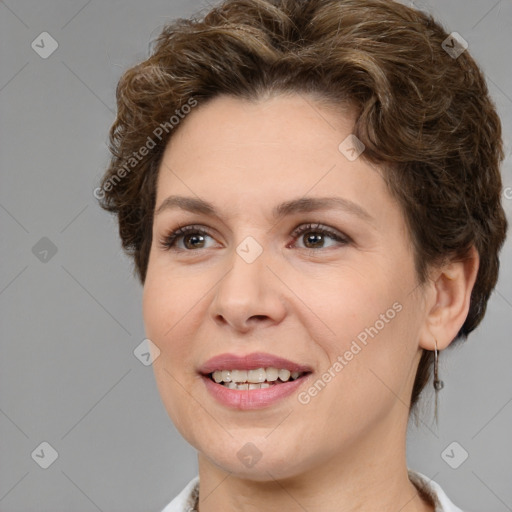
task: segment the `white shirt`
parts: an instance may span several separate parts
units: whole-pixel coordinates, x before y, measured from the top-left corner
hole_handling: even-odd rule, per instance
[[[428,495],[432,500],[435,505],[435,512],[464,512],[454,505],[447,496],[439,484],[420,473],[409,469],[409,478],[414,485]],[[187,485],[161,512],[189,512],[193,510],[195,495],[198,491],[199,477],[197,476],[187,484]]]

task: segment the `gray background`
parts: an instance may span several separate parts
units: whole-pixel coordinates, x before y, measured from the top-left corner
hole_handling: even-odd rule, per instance
[[[132,353],[145,337],[141,309],[141,289],[131,274],[131,263],[121,250],[115,220],[99,208],[92,194],[108,161],[107,132],[115,116],[115,86],[123,70],[146,57],[150,40],[156,36],[164,23],[174,17],[187,16],[208,4],[199,1],[139,0],[8,0],[0,3],[1,64],[0,69],[0,167],[2,172],[0,194],[1,264],[0,277],[0,511],[158,511],[197,473],[196,452],[183,441],[168,418],[159,397],[150,366],[144,366]],[[439,482],[456,504],[466,511],[512,511],[512,385],[510,332],[512,312],[511,238],[503,249],[501,276],[483,323],[464,345],[442,352],[441,375],[446,384],[440,395],[440,426],[434,426],[427,392],[419,426],[409,425],[408,465]],[[512,1],[416,0],[416,5],[435,14],[449,31],[457,31],[469,42],[469,49],[485,71],[491,92],[503,120],[507,157],[502,173],[508,193],[503,202],[510,220],[512,208],[511,174],[512,76],[509,62],[512,45]],[[43,32],[49,32],[58,43],[57,51],[44,60],[30,45]],[[47,470],[38,465],[50,460],[50,450],[38,446],[47,441],[59,456]],[[464,449],[470,457],[455,470],[446,463],[441,453],[449,453],[452,465],[463,458]]]

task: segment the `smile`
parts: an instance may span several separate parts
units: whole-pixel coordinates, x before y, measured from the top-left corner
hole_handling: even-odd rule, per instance
[[[207,391],[214,400],[221,405],[230,409],[247,410],[265,408],[276,405],[287,398],[291,398],[313,373],[310,366],[298,363],[272,354],[256,353],[241,355],[226,353],[217,355],[204,363],[198,370]]]

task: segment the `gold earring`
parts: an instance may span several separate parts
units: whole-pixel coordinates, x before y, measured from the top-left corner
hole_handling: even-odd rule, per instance
[[[438,357],[437,340],[435,339],[434,370],[434,379],[433,384],[436,391],[436,392],[440,390],[444,387],[444,382],[438,378]]]

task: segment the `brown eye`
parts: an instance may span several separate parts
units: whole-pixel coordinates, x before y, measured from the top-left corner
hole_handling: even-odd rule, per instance
[[[309,232],[309,233],[303,236],[303,241],[307,248],[317,248],[322,246],[324,242],[324,234],[320,233],[311,234],[311,232]]]
[[[183,237],[184,246],[188,249],[192,249],[203,248],[205,241],[205,237],[201,234],[188,234],[184,236]]]
[[[342,246],[347,244],[351,241],[348,237],[326,226],[323,226],[319,224],[308,224],[297,227],[291,235],[296,239],[302,241],[303,247],[299,246],[297,248],[312,249],[322,249],[337,245]],[[328,245],[324,245],[329,242],[329,240],[335,241]]]
[[[210,248],[207,246],[208,238],[213,240],[213,237],[206,231],[202,228],[197,226],[192,225],[181,227],[171,232],[160,241],[160,247],[164,250],[188,251]]]

